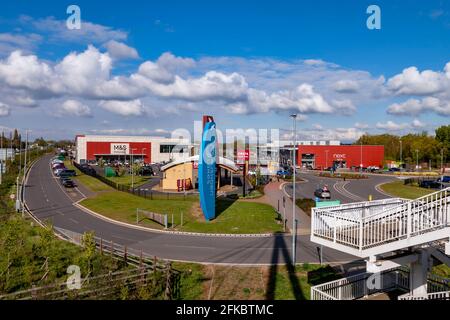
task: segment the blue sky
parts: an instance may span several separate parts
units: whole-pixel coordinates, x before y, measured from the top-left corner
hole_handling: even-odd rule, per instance
[[[6,128],[30,128],[35,136],[72,138],[76,133],[166,134],[177,128],[193,129],[193,122],[206,113],[214,115],[220,128],[289,128],[288,114],[295,111],[302,115],[299,124],[301,138],[353,140],[363,133],[402,133],[426,130],[432,132],[436,126],[450,123],[450,64],[447,72],[444,68],[450,60],[450,6],[444,1],[160,1],[146,2],[129,0],[125,2],[93,1],[17,1],[0,4],[0,125]],[[76,31],[65,28],[66,9],[71,3],[81,7],[82,30]],[[381,30],[368,30],[366,8],[374,3],[381,8]]]

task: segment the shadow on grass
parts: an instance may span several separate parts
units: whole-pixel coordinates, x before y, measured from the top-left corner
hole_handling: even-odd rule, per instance
[[[217,199],[216,204],[216,215],[215,219],[216,219],[225,211],[237,201],[237,198],[235,199],[231,197],[225,197],[227,198],[223,198]]]
[[[283,236],[277,236],[273,238],[275,239],[274,248],[272,255],[271,265],[269,273],[269,277],[266,290],[266,300],[274,300],[277,282],[277,276],[279,265],[283,261],[286,265],[289,280],[291,287],[295,300],[304,300],[306,299],[301,289],[299,279],[296,274],[295,268],[292,264],[292,259],[288,250],[286,246],[285,240]]]

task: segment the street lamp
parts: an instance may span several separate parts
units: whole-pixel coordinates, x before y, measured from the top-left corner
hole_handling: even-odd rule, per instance
[[[419,150],[418,149],[414,150],[416,151],[416,170],[418,171],[419,170],[418,161],[418,156]]]
[[[402,140],[400,139],[399,143],[400,141],[400,166],[402,169]]]
[[[443,162],[444,150],[442,147],[441,152],[441,172],[442,174],[444,173]]]
[[[295,217],[296,199],[296,122],[297,114],[293,114],[290,116],[293,120],[293,199],[292,222],[292,263],[294,267],[296,263],[296,221]]]
[[[134,173],[133,164],[134,166],[133,157],[133,151],[138,149],[136,148],[132,148],[131,151],[131,155],[130,157],[131,163],[130,163],[132,183],[131,186],[132,190],[134,190]]]
[[[328,168],[328,154],[329,150],[325,150],[326,158],[325,168]]]

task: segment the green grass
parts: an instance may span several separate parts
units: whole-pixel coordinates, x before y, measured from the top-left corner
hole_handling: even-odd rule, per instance
[[[107,177],[107,179],[119,184],[125,185],[129,187],[131,187],[132,183],[132,179],[131,175],[123,175],[125,176],[115,177]],[[134,179],[134,187],[138,187],[144,184],[153,178],[150,176],[135,176]]]
[[[276,222],[277,215],[275,211],[271,206],[259,203],[244,202],[227,200],[218,200],[217,205],[217,212],[221,212],[215,220],[209,222],[205,221],[202,214],[199,209],[198,200],[186,199],[188,200],[152,200],[117,191],[112,191],[99,194],[92,198],[84,200],[80,203],[89,209],[113,219],[135,224],[136,222],[136,208],[159,213],[168,214],[169,229],[171,229],[172,215],[173,213],[174,221],[173,230],[209,233],[231,233],[235,234],[244,233],[253,233],[282,232],[282,226]],[[140,225],[146,225],[155,228],[162,228],[164,227],[148,219],[140,220]],[[183,213],[183,224],[181,227],[181,213]]]
[[[314,200],[310,199],[305,199],[301,198],[303,199],[296,199],[296,205],[301,209],[309,216],[311,216],[311,210],[316,204]]]
[[[69,161],[65,161],[65,165],[68,169],[75,170],[77,175],[74,178],[75,181],[77,181],[82,184],[90,190],[94,192],[108,191],[112,191],[114,189],[109,186],[103,183],[97,179],[83,173],[72,165]]]
[[[395,197],[410,199],[415,199],[429,194],[435,192],[434,190],[424,189],[426,188],[421,188],[417,186],[405,185],[403,181],[396,181],[388,183],[379,186],[383,191]]]
[[[173,262],[173,268],[181,272],[180,283],[180,300],[201,300],[203,292],[203,283],[205,280],[203,273],[202,265],[193,263],[187,263]]]

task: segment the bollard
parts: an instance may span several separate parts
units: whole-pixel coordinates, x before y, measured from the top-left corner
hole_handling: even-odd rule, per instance
[[[370,194],[368,198],[368,201],[372,201],[372,195]]]

